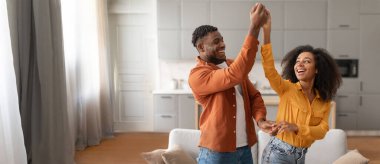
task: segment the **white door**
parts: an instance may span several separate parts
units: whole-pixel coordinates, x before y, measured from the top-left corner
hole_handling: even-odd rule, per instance
[[[149,14],[145,13],[130,14],[126,13],[113,13],[109,15],[110,44],[112,57],[114,58],[117,95],[117,107],[114,112],[114,130],[119,132],[123,131],[149,131],[153,130],[153,121],[152,96],[151,92],[153,84],[153,65],[155,42],[152,36],[154,35],[150,26],[151,19]]]

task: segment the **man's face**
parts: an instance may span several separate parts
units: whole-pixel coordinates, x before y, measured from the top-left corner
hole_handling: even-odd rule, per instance
[[[225,61],[226,60],[225,49],[225,45],[223,39],[223,38],[219,32],[217,31],[216,31],[208,33],[201,41],[200,44],[204,45],[203,46],[200,50],[200,55],[201,55],[203,59],[207,59],[208,61],[206,62],[210,62],[215,64],[219,64]]]

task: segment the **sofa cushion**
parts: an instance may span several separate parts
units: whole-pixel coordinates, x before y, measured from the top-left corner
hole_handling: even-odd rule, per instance
[[[350,151],[335,161],[334,162],[333,164],[367,164],[369,161],[370,160],[366,158],[362,155],[361,155],[357,149]]]
[[[164,153],[166,149],[156,149],[158,150],[154,150],[150,152],[145,152],[141,153],[141,155],[145,161],[149,164],[165,164],[163,158],[162,159],[162,154]]]
[[[178,145],[176,145],[172,148],[174,149],[169,149],[162,154],[162,159],[164,160],[165,164],[196,164],[197,162],[186,152]]]

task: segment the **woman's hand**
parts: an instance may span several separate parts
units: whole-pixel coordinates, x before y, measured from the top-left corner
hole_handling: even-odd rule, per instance
[[[265,22],[262,27],[263,27],[264,36],[263,34],[264,45],[265,44],[266,44],[270,43],[270,39],[271,27],[271,16],[270,12],[266,7],[264,10],[264,14],[266,17],[267,18]]]
[[[294,132],[296,135],[298,132],[298,126],[296,124],[285,122],[287,121],[282,121],[277,124],[279,131],[278,129],[278,133],[281,133],[285,131],[290,132]]]

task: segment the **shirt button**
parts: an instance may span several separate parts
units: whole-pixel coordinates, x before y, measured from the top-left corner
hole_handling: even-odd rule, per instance
[[[233,104],[233,107],[235,107],[235,104]]]
[[[235,129],[233,132],[234,133],[236,133]]]
[[[235,95],[235,93],[232,94]]]
[[[233,116],[234,120],[236,117],[237,116]]]

